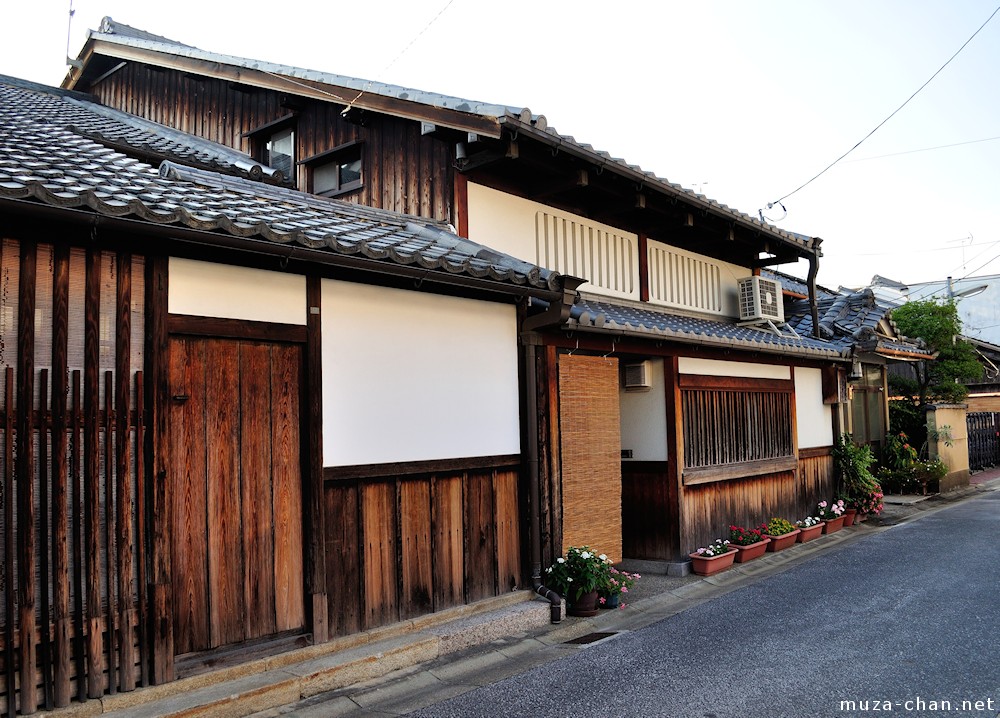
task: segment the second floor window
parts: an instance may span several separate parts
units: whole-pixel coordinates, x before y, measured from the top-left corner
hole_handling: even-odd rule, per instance
[[[293,128],[289,127],[271,134],[265,143],[263,160],[269,167],[281,171],[286,178],[294,181],[295,153],[295,134]]]
[[[362,143],[358,142],[351,142],[306,159],[302,162],[309,167],[310,190],[314,195],[333,196],[363,187]]]

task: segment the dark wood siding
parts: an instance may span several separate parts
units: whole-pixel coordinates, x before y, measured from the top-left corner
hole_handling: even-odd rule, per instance
[[[517,457],[487,457],[483,459],[455,460],[389,466],[325,468],[326,552],[330,635],[344,635],[510,591],[524,586],[520,560],[521,556]]]
[[[295,98],[296,161],[300,161],[352,141],[362,141],[363,187],[339,196],[342,200],[455,223],[453,200],[454,175],[450,144],[420,133],[420,122],[383,115],[367,114],[364,125],[346,121],[340,114],[345,104]],[[278,92],[236,85],[226,81],[195,77],[173,70],[154,70],[144,64],[130,63],[89,89],[105,104],[245,152],[253,152],[252,141],[243,134],[291,113]],[[308,168],[302,164],[297,175],[297,187],[308,190]]]

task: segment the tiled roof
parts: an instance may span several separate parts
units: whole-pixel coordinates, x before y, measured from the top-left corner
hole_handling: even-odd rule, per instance
[[[507,285],[505,292],[521,286],[547,292],[558,291],[562,282],[557,274],[461,238],[435,222],[313,195],[200,168],[214,161],[221,168],[234,169],[239,153],[100,106],[80,95],[0,76],[0,201],[13,200],[55,207],[85,209],[104,216],[135,219],[161,226],[175,226],[326,252],[336,256],[366,258],[391,268],[413,266],[440,277],[457,275]],[[104,145],[94,134],[113,133],[127,152],[141,143],[140,159]],[[153,155],[165,159],[156,166],[145,160]]]
[[[576,327],[701,345],[736,348],[743,350],[838,359],[846,359],[851,352],[848,344],[826,342],[802,333],[797,339],[790,333],[780,336],[771,331],[750,326],[740,326],[734,322],[721,319],[716,320],[676,314],[650,306],[599,299],[587,296],[573,306],[567,328]]]
[[[877,297],[869,287],[859,291],[820,295],[817,301],[820,335],[834,345],[848,349],[853,346],[864,351],[890,353],[903,353],[930,357],[932,353],[918,343],[899,336],[891,316],[892,304]],[[786,321],[801,335],[813,335],[813,321],[807,300],[797,300],[788,304],[786,308]],[[891,338],[879,333],[878,328],[881,321],[886,321],[896,336]]]
[[[809,237],[780,229],[753,216],[683,187],[642,168],[562,133],[549,126],[544,116],[534,114],[527,108],[519,109],[514,106],[482,102],[335,74],[204,51],[118,23],[106,16],[97,32],[90,31],[89,39],[216,63],[261,71],[268,74],[351,89],[360,93],[376,95],[459,112],[495,120],[498,125],[507,125],[549,144],[580,156],[603,167],[607,167],[646,186],[683,199],[696,206],[737,220],[801,249],[818,251],[818,243],[814,245]],[[348,104],[358,98],[330,96],[332,101]]]

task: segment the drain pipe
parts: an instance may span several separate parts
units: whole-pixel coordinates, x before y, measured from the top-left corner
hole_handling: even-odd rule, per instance
[[[550,601],[550,623],[557,624],[561,622],[562,596],[544,585],[542,579],[540,498],[540,482],[538,442],[537,400],[536,345],[528,343],[525,348],[526,353],[527,429],[527,455],[530,511],[529,516],[529,538],[532,567],[532,581],[534,591]]]
[[[817,338],[822,338],[820,330],[818,311],[816,281],[819,269],[819,256],[821,256],[820,246],[823,240],[818,237],[814,237],[811,241],[813,252],[808,258],[809,268],[807,278],[808,298],[813,326],[813,336]]]

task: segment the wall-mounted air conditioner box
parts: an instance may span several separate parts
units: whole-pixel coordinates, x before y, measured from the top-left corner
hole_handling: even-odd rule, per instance
[[[646,390],[652,388],[652,367],[649,359],[641,362],[628,363],[624,365],[624,389],[633,391]]]
[[[770,320],[777,322],[784,322],[783,302],[780,282],[758,276],[751,276],[739,280],[740,310],[740,321]]]

